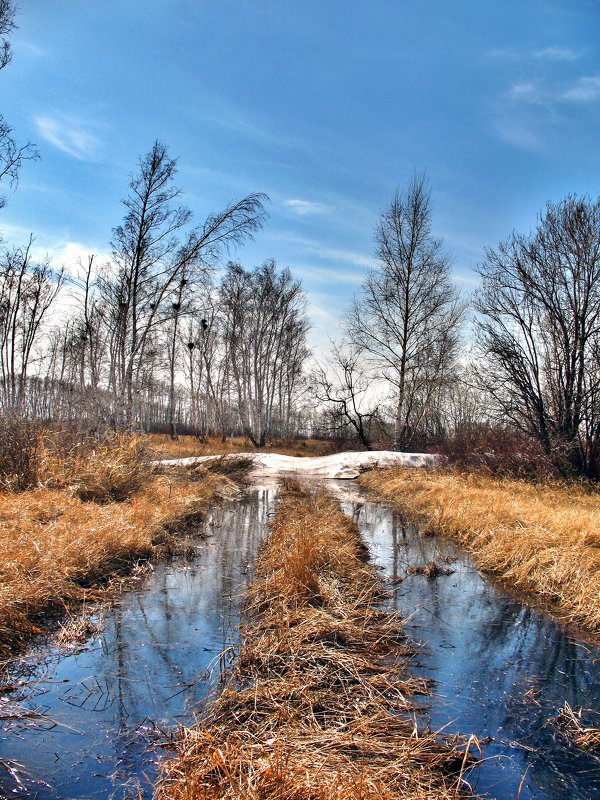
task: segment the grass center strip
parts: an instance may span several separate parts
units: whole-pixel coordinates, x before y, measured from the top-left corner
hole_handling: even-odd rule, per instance
[[[462,742],[442,742],[431,733],[419,731],[414,695],[430,693],[427,681],[410,676],[407,667],[414,652],[406,641],[399,616],[381,608],[384,596],[374,567],[369,563],[357,529],[330,496],[321,491],[313,493],[289,482],[282,494],[272,525],[272,534],[259,555],[255,579],[249,590],[248,618],[237,663],[224,690],[199,724],[182,731],[175,757],[168,761],[156,795],[162,800],[237,798],[312,800],[395,800],[440,800],[457,797],[466,785],[462,779],[469,756]]]

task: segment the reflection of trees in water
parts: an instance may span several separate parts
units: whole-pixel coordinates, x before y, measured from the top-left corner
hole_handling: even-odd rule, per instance
[[[426,660],[424,671],[441,679],[439,692],[453,699],[457,691],[460,696],[447,713],[456,715],[458,706],[464,724],[476,724],[479,731],[501,737],[496,750],[511,756],[518,774],[522,764],[529,765],[528,785],[544,789],[544,797],[600,798],[600,760],[567,747],[547,721],[566,700],[574,707],[593,707],[600,696],[600,677],[592,661],[600,659],[600,650],[578,644],[559,625],[536,610],[521,604],[470,568],[470,559],[443,538],[423,537],[397,513],[382,506],[365,504],[355,507],[355,520],[376,551],[382,551],[387,573],[397,579],[410,566],[459,554],[455,576],[433,580],[415,576],[402,583],[395,595],[397,608],[406,615],[420,607],[421,631],[433,653]],[[533,748],[533,752],[509,746],[512,739]],[[447,651],[443,647],[452,648],[454,655],[449,669]],[[535,690],[538,704],[526,692]]]
[[[104,637],[105,658],[101,660],[102,672],[114,691],[116,711],[112,734],[114,748],[122,774],[139,772],[140,754],[146,752],[148,745],[135,729],[150,718],[157,721],[177,715],[200,700],[207,690],[202,674],[219,653],[236,638],[239,615],[239,602],[249,571],[264,533],[271,492],[259,491],[243,501],[215,509],[212,515],[213,536],[200,544],[199,553],[193,564],[173,570],[166,565],[160,565],[142,590],[129,596],[107,616]],[[199,641],[190,642],[195,630]]]

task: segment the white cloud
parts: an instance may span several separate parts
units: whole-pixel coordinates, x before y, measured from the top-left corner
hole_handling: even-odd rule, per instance
[[[564,92],[562,98],[563,100],[581,103],[591,103],[600,99],[600,76],[585,76],[580,78],[568,89]]]
[[[559,61],[575,61],[582,57],[584,50],[575,50],[571,48],[563,46],[550,46],[536,51],[533,53],[533,57],[540,60]]]
[[[38,133],[43,139],[61,151],[79,160],[93,160],[96,156],[101,142],[94,134],[89,131],[88,126],[72,115],[57,114],[55,115],[42,115],[34,117],[34,122]]]
[[[111,256],[105,245],[101,247],[72,240],[42,233],[34,236],[31,251],[32,258],[40,261],[49,256],[55,266],[65,266],[68,272],[74,275],[77,271],[79,262],[85,265],[89,255],[95,254],[95,262],[99,265],[105,263],[110,260]],[[24,247],[29,240],[31,233],[29,229],[18,225],[2,224],[0,232],[5,246]]]
[[[512,47],[505,47],[495,48],[487,52],[488,57],[509,62],[519,62],[535,60],[540,61],[553,61],[572,62],[577,60],[583,56],[585,52],[584,48],[577,50],[566,46],[554,45],[534,50],[522,50]]]
[[[283,201],[283,205],[290,209],[294,213],[300,216],[315,214],[324,214],[331,211],[332,207],[322,203],[292,198]]]

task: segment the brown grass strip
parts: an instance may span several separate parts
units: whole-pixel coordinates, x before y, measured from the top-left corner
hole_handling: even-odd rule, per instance
[[[383,470],[361,475],[360,483],[398,506],[407,517],[421,522],[427,532],[441,532],[452,536],[473,553],[477,566],[493,574],[519,590],[535,594],[551,605],[561,618],[596,632],[600,631],[600,497],[599,493],[577,485],[534,484],[512,479],[500,479],[474,473],[462,473],[451,471]]]
[[[460,772],[466,752],[418,729],[413,695],[429,693],[426,681],[408,676],[406,666],[413,652],[404,639],[400,618],[377,607],[383,596],[374,568],[365,561],[364,548],[356,529],[334,501],[322,492],[312,495],[296,487],[285,490],[272,525],[272,535],[261,552],[249,597],[249,623],[245,629],[240,654],[229,682],[200,725],[183,730],[175,758],[167,762],[165,776],[157,790],[159,800],[226,799],[263,800],[439,800],[458,797]]]
[[[20,493],[2,492],[0,498],[0,655],[4,657],[24,645],[28,637],[44,628],[52,615],[78,605],[83,601],[100,597],[100,586],[118,575],[128,573],[136,562],[175,549],[175,533],[198,521],[211,502],[221,497],[235,497],[239,490],[227,476],[206,473],[191,480],[185,473],[160,476],[152,475],[147,469],[143,476],[136,474],[137,492],[122,502],[110,501],[110,492],[102,490],[106,485],[123,487],[126,479],[117,453],[112,452],[112,466],[98,464],[98,470],[92,474],[80,473],[75,483],[54,488],[38,488]],[[111,481],[101,481],[102,470],[111,472]],[[101,498],[101,502],[89,502],[90,497]]]

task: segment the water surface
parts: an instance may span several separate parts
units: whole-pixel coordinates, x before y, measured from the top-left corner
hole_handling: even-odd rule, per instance
[[[185,557],[159,563],[139,589],[125,593],[106,615],[101,632],[80,651],[66,655],[43,643],[27,659],[27,670],[22,687],[0,706],[0,717],[8,712],[8,704],[21,700],[21,708],[34,714],[29,719],[0,721],[0,797],[34,797],[43,800],[62,798],[120,798],[129,796],[129,787],[143,786],[145,796],[151,796],[149,785],[156,779],[157,746],[175,731],[179,723],[191,723],[195,711],[218,682],[219,674],[238,640],[240,603],[260,542],[265,534],[273,490],[264,488],[252,491],[245,500],[215,508],[203,528],[207,538],[191,540],[192,552]]]
[[[431,729],[449,733],[476,734],[478,738],[494,737],[484,750],[485,762],[471,778],[478,792],[501,800],[599,800],[600,796],[600,754],[590,756],[571,745],[551,720],[566,700],[574,709],[584,708],[583,717],[590,724],[600,726],[600,649],[545,614],[522,603],[482,576],[474,567],[469,556],[443,537],[424,537],[393,509],[355,498],[344,503],[345,510],[354,517],[374,559],[393,592],[393,606],[409,619],[406,626],[407,635],[425,646],[413,663],[414,672],[435,679],[437,696],[428,700]],[[455,571],[450,575],[430,579],[421,574],[410,574],[409,568],[433,562]]]
[[[157,564],[140,589],[126,593],[108,613],[99,634],[78,651],[66,655],[44,642],[21,662],[20,688],[0,703],[0,720],[17,700],[30,717],[0,721],[0,796],[49,800],[73,798],[124,798],[141,785],[143,796],[150,797],[162,746],[182,722],[187,724],[218,688],[221,671],[233,658],[238,638],[240,602],[271,512],[275,488],[255,488],[246,499],[214,510],[204,529],[207,538],[193,540],[191,556]],[[387,506],[364,501],[351,481],[342,483],[343,508],[354,517],[392,595],[392,604],[407,618],[407,636],[424,645],[412,663],[413,673],[437,680],[437,695],[427,700],[429,708],[421,723],[446,732],[491,737],[482,766],[469,777],[478,793],[499,800],[523,800],[600,800],[600,759],[573,748],[550,720],[566,701],[591,724],[600,725],[600,649],[541,612],[526,606],[479,574],[468,557],[445,538],[425,538]],[[433,561],[454,573],[431,579],[409,570]]]

